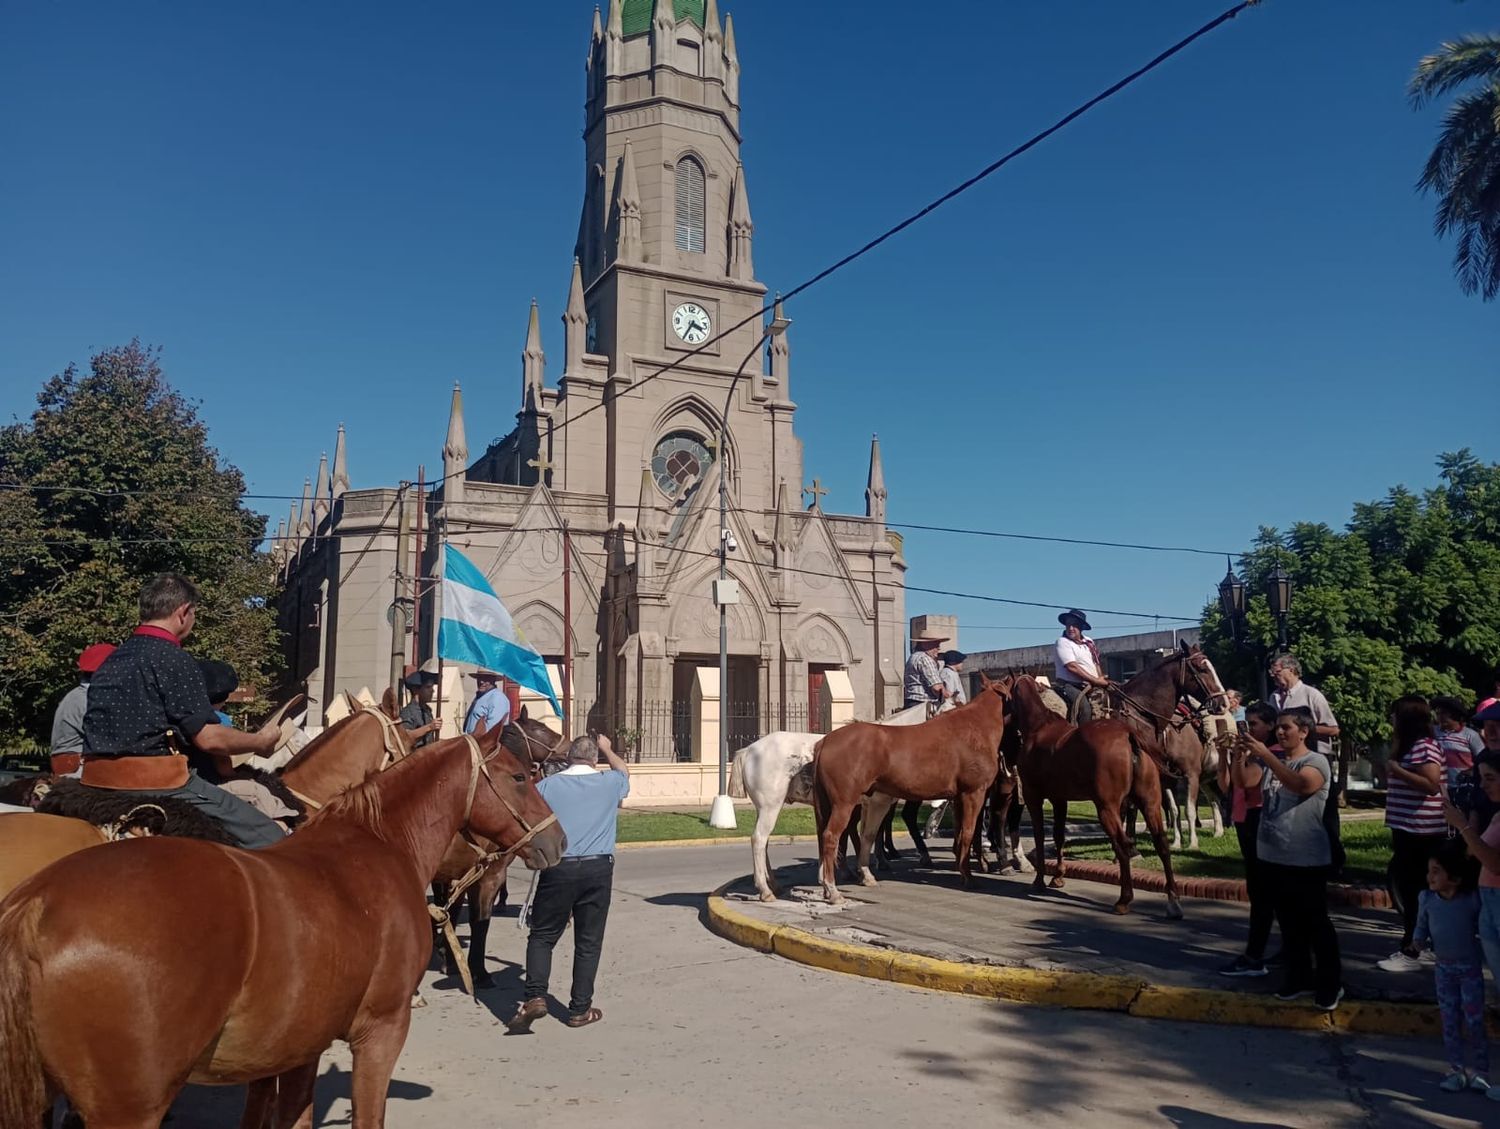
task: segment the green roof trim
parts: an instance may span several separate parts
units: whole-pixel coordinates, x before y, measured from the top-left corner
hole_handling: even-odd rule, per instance
[[[624,0],[621,16],[623,35],[629,37],[646,34],[650,31],[657,0]],[[674,15],[677,20],[691,19],[701,29],[704,25],[704,0],[672,0]]]

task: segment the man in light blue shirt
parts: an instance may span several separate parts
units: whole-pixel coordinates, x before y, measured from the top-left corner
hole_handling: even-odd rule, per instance
[[[532,1022],[548,1013],[547,995],[553,951],[571,916],[575,927],[573,975],[567,1023],[570,1027],[583,1027],[602,1018],[602,1011],[591,1006],[611,897],[618,808],[629,792],[629,765],[614,753],[607,736],[575,738],[569,749],[569,768],[538,783],[538,790],[556,815],[568,841],[561,863],[539,873],[526,953],[525,1000],[506,1028],[513,1034],[529,1032]],[[595,768],[601,753],[611,767],[602,773]]]
[[[476,683],[476,697],[466,716],[464,732],[477,737],[504,726],[510,718],[511,709],[508,697],[499,686],[501,676],[489,670],[480,670],[473,673]]]

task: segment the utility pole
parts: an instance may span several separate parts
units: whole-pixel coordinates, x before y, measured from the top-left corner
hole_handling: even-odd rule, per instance
[[[417,667],[421,665],[420,649],[421,613],[422,603],[426,594],[423,582],[425,578],[424,555],[424,514],[426,497],[425,480],[425,466],[420,464],[416,498],[414,576],[411,632],[412,636],[411,664]]]
[[[564,519],[562,525],[563,561],[563,647],[562,686],[565,715],[563,721],[565,736],[573,737],[572,665],[573,659],[571,638],[572,632],[571,593],[571,539],[568,519]]]
[[[397,490],[397,527],[396,560],[394,576],[394,598],[391,606],[390,621],[392,633],[391,641],[389,677],[397,708],[402,705],[402,682],[406,660],[407,615],[405,602],[406,596],[406,567],[409,555],[410,526],[407,504],[411,483],[402,481]]]

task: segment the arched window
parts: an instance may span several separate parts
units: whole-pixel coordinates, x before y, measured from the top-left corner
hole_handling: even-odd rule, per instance
[[[675,242],[678,249],[686,252],[703,253],[705,249],[706,209],[705,200],[705,175],[702,167],[693,157],[684,157],[677,163],[675,171],[675,191],[676,211]]]

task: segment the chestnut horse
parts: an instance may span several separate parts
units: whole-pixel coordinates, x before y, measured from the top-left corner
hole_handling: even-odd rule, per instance
[[[971,878],[970,847],[979,813],[999,767],[999,750],[1007,719],[1002,687],[981,676],[981,688],[971,702],[917,725],[901,727],[852,722],[819,741],[813,763],[813,802],[820,846],[820,875],[825,898],[835,905],[843,900],[835,882],[835,858],[840,838],[856,806],[863,804],[861,827],[878,829],[896,799],[954,799],[955,857],[965,886]],[[862,885],[877,884],[868,864],[875,835],[859,835],[858,862]]]
[[[275,1124],[311,1124],[313,1085],[322,1052],[336,1039],[348,1041],[353,1053],[352,1089],[354,1129],[383,1126],[387,1088],[410,1025],[410,1001],[432,948],[425,891],[452,837],[465,828],[517,851],[532,868],[554,865],[565,847],[564,835],[521,761],[500,745],[500,730],[478,740],[463,736],[428,746],[330,803],[293,836],[261,851],[245,851],[191,839],[156,837],[115,842],[69,857],[21,885],[0,907],[0,1126],[37,1126],[52,1096],[63,1093],[91,1129],[157,1129],[184,1083],[251,1084],[242,1126],[260,1129],[275,1105]]]
[[[384,764],[403,758],[410,752],[402,728],[381,712],[365,709],[343,719],[313,740],[286,768],[281,777],[308,810],[316,810],[340,792],[360,782]],[[21,813],[0,815],[0,897],[49,864],[85,848],[103,844],[108,837],[101,829],[83,820],[60,816]],[[148,796],[141,807],[150,807]]]
[[[466,960],[473,985],[477,988],[494,988],[494,981],[486,967],[487,940],[490,923],[497,901],[506,891],[509,860],[503,859],[490,864],[480,879],[463,894],[470,927]],[[560,763],[565,767],[567,738],[555,733],[541,721],[529,719],[523,707],[519,718],[507,726],[506,745],[529,766],[533,778],[539,778],[548,766]],[[434,901],[441,905],[447,905],[450,887],[465,877],[481,853],[491,851],[494,845],[478,839],[477,847],[461,837],[456,837],[444,857],[433,882]],[[458,975],[458,954],[445,951],[445,965],[449,975]]]
[[[1114,847],[1120,870],[1120,896],[1114,907],[1115,913],[1127,913],[1133,898],[1130,843],[1123,828],[1122,807],[1128,797],[1143,813],[1166,878],[1169,918],[1182,917],[1164,826],[1161,779],[1158,764],[1159,749],[1120,719],[1092,721],[1074,727],[1045,706],[1034,678],[1021,675],[1008,688],[1010,710],[1021,737],[1018,765],[1021,789],[1031,819],[1036,847],[1035,890],[1044,888],[1043,804],[1052,803],[1058,870],[1050,885],[1061,889],[1068,800],[1093,800],[1099,821]],[[1007,807],[1013,797],[1007,796],[1002,801]]]

